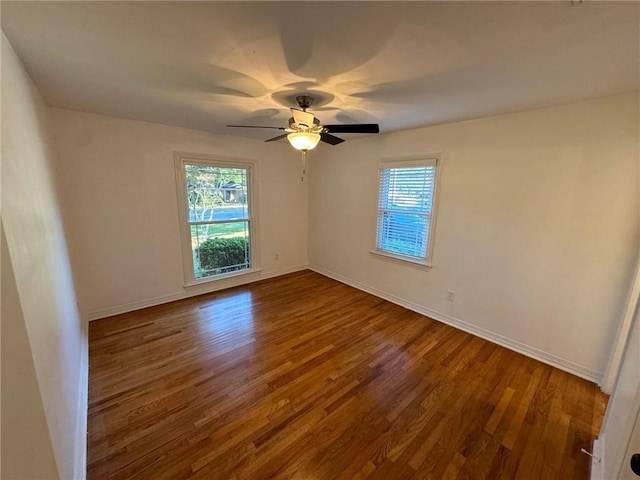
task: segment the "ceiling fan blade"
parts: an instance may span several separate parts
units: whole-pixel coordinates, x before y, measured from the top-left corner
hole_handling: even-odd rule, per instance
[[[320,134],[321,138],[321,141],[328,143],[332,145],[336,145],[345,141],[345,140],[335,136],[328,133],[322,133]]]
[[[288,134],[284,134],[282,135],[281,135],[265,140],[265,142],[271,142],[279,140],[283,138],[287,137]]]
[[[292,116],[296,124],[303,125],[307,127],[314,127],[314,115],[310,113],[300,110],[291,107]]]
[[[379,124],[337,124],[335,125],[324,125],[325,129],[332,133],[379,133]]]
[[[275,129],[282,130],[286,129],[284,127],[264,126],[241,125],[227,125],[227,127],[242,128],[256,128]]]

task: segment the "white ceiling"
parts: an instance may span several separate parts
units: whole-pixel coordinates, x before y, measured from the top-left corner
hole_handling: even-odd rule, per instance
[[[230,123],[284,126],[296,94],[310,93],[319,99],[313,110],[324,124],[378,122],[384,132],[543,107],[639,89],[640,64],[640,2],[604,2],[550,2],[52,2],[2,2],[2,27],[48,104],[64,108],[230,134],[269,138],[271,131],[225,128]]]

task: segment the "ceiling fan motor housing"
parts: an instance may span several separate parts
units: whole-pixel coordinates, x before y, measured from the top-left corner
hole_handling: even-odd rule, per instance
[[[313,103],[314,102],[314,98],[310,96],[306,95],[299,95],[301,96],[296,96],[296,101],[297,103],[301,109],[305,110],[310,107]]]

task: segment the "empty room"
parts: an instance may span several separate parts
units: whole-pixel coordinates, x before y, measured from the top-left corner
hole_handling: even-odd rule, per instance
[[[640,10],[640,2],[562,0],[547,2],[266,1],[262,2],[4,1],[0,4],[2,32],[1,91],[2,130],[1,477],[8,480],[57,479],[316,479],[487,479],[630,480],[640,477]]]

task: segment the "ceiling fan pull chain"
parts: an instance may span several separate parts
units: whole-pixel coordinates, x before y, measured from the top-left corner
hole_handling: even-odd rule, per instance
[[[301,179],[302,183],[304,181],[304,177],[306,173],[306,150],[302,150],[301,153],[302,153],[301,160],[301,168],[302,172]]]

